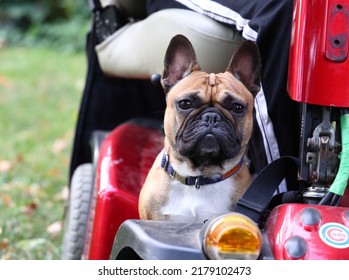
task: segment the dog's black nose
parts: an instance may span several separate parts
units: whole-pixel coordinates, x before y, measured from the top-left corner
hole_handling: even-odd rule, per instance
[[[216,112],[208,111],[210,112],[204,112],[206,113],[202,114],[201,119],[205,122],[212,124],[217,123],[215,122],[220,122],[222,119],[220,114]]]

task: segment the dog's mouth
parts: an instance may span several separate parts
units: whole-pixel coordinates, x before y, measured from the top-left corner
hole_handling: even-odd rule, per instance
[[[192,160],[194,166],[198,167],[200,166],[221,165],[223,161],[235,157],[240,153],[241,147],[241,142],[233,126],[226,121],[222,121],[212,124],[199,120],[197,120],[187,126],[187,127],[179,139],[179,150],[182,155]]]
[[[211,133],[204,135],[204,137],[198,143],[196,147],[197,150],[199,154],[203,155],[201,156],[209,155],[214,156],[218,156],[220,152],[221,148],[220,144],[216,136]]]

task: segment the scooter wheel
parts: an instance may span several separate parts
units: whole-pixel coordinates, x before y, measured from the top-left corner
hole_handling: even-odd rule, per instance
[[[88,217],[92,195],[93,189],[93,165],[90,163],[79,165],[74,171],[71,182],[69,199],[65,216],[64,231],[62,247],[61,259],[68,260],[72,260],[81,259],[84,247]]]

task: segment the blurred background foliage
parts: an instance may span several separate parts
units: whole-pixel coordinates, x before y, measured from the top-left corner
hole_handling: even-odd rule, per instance
[[[88,1],[82,0],[73,1],[67,0],[0,0],[0,45],[18,45],[26,47],[40,46],[54,48],[60,50],[70,51],[74,52],[83,50],[84,46],[84,40],[76,40],[76,38],[82,38],[81,34],[86,34],[88,27],[91,14],[89,10]]]
[[[91,14],[87,0],[0,0],[0,152],[0,260],[15,259],[60,259],[60,254],[64,220],[64,207],[68,197],[68,170],[77,116],[87,68],[85,52],[85,40],[89,27]]]

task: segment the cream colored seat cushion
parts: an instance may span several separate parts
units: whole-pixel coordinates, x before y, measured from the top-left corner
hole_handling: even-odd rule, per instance
[[[181,9],[165,9],[155,13],[143,20],[128,24],[117,31],[100,44],[96,46],[96,50],[101,69],[108,75],[122,77],[147,79],[154,73],[162,74],[164,57],[168,45],[172,37],[178,34],[184,34],[192,43],[196,52],[199,63],[204,71],[209,72],[224,72],[232,54],[237,45],[243,40],[240,34],[225,26],[205,16],[192,11]]]

